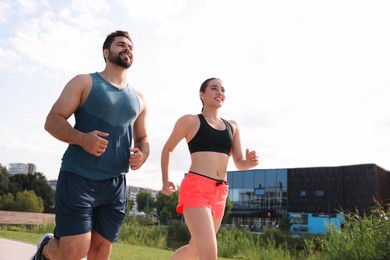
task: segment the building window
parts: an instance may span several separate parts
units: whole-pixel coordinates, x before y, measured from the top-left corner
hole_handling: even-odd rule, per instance
[[[316,190],[315,192],[315,196],[318,197],[323,197],[324,195],[324,191],[322,190]]]

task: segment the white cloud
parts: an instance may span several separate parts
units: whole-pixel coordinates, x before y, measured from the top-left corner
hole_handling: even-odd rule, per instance
[[[111,20],[107,19],[110,11],[110,6],[107,1],[101,0],[89,0],[81,1],[73,0],[70,5],[60,10],[59,15],[59,19],[69,24],[73,28],[77,28],[80,32],[91,31],[99,31],[99,28],[103,28],[109,24]]]
[[[186,6],[186,1],[174,0],[157,1],[153,0],[136,1],[136,0],[131,1],[125,0],[117,0],[118,4],[127,12],[129,16],[136,19],[145,21],[149,23],[158,23],[163,22],[173,16],[178,14],[184,10]]]
[[[0,25],[5,23],[7,21],[11,14],[11,6],[10,2],[12,1],[4,1],[0,2]]]
[[[75,73],[88,72],[92,69],[95,69],[103,63],[101,51],[101,40],[96,42],[96,39],[101,39],[105,36],[100,32],[102,25],[109,24],[109,19],[99,17],[106,17],[107,14],[105,2],[101,1],[83,1],[81,6],[79,2],[77,8],[75,3],[69,7],[64,7],[57,13],[51,8],[45,10],[40,16],[23,18],[17,25],[14,34],[6,40],[9,49],[2,49],[3,56],[10,54],[17,57],[7,59],[4,69],[10,69],[10,73],[15,73],[12,68],[19,68],[21,63],[25,63],[24,73],[36,73],[38,69],[47,71],[48,75],[62,73],[66,71]],[[82,10],[89,10],[83,13]]]
[[[45,0],[36,0],[32,1],[28,0],[17,0],[16,2],[18,3],[19,15],[22,17],[28,15],[36,14],[37,12],[41,10],[41,8],[46,8],[50,6],[49,2]]]

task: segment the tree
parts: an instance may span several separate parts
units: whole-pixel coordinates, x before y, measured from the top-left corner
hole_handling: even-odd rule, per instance
[[[11,175],[7,170],[7,169],[0,164],[0,195],[6,194],[8,191],[9,179]]]
[[[14,211],[15,210],[14,203],[14,196],[10,193],[6,193],[8,194],[3,194],[0,198],[0,210]]]
[[[9,192],[11,192],[15,197],[17,193],[26,190],[31,190],[31,183],[32,181],[29,175],[30,174],[19,173],[18,174],[14,174],[10,176]]]
[[[33,174],[15,174],[10,177],[9,189],[8,192],[11,192],[15,197],[18,192],[22,192],[28,190],[33,190],[36,195],[42,198],[44,205],[44,207],[49,208],[53,206],[54,202],[54,192],[48,184],[45,176],[41,172],[37,172]]]
[[[51,208],[54,204],[54,199],[55,193],[53,189],[49,186],[46,178],[43,174],[43,173],[38,172],[33,175],[34,177],[32,181],[31,188],[36,194],[38,196],[42,198],[44,203],[44,207],[47,208]]]
[[[25,190],[27,191],[19,192],[16,194],[15,203],[15,210],[17,211],[30,212],[35,212],[39,213],[43,212],[44,209],[43,202],[42,198],[36,196],[35,192],[31,190]]]
[[[39,205],[35,205],[36,202],[34,198],[30,202],[34,204],[28,206],[28,203],[22,203],[22,201],[16,201],[18,198],[18,193],[20,197],[27,196],[28,199],[36,197],[42,199],[43,207],[47,208],[51,208],[54,203],[54,191],[49,185],[46,178],[43,173],[37,172],[33,174],[26,174],[22,173],[16,174],[10,174],[7,169],[0,164],[0,209],[7,210],[16,210],[15,208],[16,206],[18,211],[25,211],[42,212]],[[33,191],[34,195],[27,193],[22,193],[26,191]],[[19,208],[23,205],[26,205],[26,209]]]
[[[156,197],[156,208],[158,217],[161,224],[168,224],[172,223],[173,220],[177,220],[181,219],[182,216],[178,213],[176,211],[176,207],[178,203],[178,191],[169,196],[164,195],[163,193],[159,192]]]
[[[150,192],[142,191],[138,193],[136,197],[137,207],[138,210],[141,211],[145,212],[146,214],[150,214],[151,212],[155,207],[155,199]]]

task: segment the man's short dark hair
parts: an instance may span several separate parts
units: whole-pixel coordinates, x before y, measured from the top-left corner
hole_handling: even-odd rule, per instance
[[[131,37],[130,36],[128,32],[126,31],[116,30],[118,31],[113,32],[108,35],[107,36],[103,44],[103,49],[109,49],[111,45],[114,40],[115,37],[122,36],[127,38],[132,43]]]

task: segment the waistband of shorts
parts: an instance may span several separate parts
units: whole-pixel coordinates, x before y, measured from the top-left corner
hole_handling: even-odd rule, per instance
[[[217,187],[218,186],[222,184],[228,185],[228,181],[226,180],[216,179],[202,174],[190,171],[189,170],[188,174],[196,175],[202,177],[203,177],[210,180],[215,181]]]

